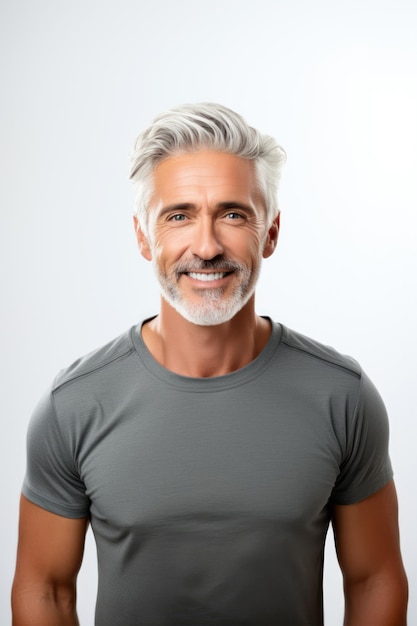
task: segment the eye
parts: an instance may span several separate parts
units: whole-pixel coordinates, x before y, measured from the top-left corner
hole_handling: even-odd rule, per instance
[[[172,221],[176,222],[183,221],[187,218],[186,217],[184,214],[175,214],[170,216],[169,215],[168,221]]]
[[[238,212],[230,211],[225,216],[227,219],[232,220],[237,220],[244,219],[244,216]]]

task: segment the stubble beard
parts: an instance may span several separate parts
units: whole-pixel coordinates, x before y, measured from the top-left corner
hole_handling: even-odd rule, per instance
[[[259,274],[262,258],[261,254],[255,268],[233,261],[226,260],[222,257],[207,261],[197,259],[177,263],[169,273],[163,273],[158,266],[153,255],[152,265],[160,286],[162,297],[183,317],[194,324],[202,326],[211,326],[223,324],[233,318],[245,305],[254,293]],[[232,271],[240,280],[230,295],[224,295],[226,288],[214,288],[194,289],[195,297],[193,301],[182,294],[179,285],[182,275],[187,272],[196,272],[201,270],[224,271]]]

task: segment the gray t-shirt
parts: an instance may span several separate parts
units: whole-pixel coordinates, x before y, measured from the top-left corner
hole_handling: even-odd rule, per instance
[[[28,433],[28,465],[23,490],[28,499],[51,512],[68,517],[90,516],[98,552],[99,584],[96,614],[96,626],[245,626],[321,626],[323,550],[332,504],[349,504],[362,500],[384,486],[393,477],[388,454],[388,425],[385,408],[374,387],[355,361],[273,322],[272,336],[261,354],[246,367],[224,376],[200,379],[177,375],[160,366],[147,351],[137,326],[103,348],[78,361],[59,375],[35,411]]]

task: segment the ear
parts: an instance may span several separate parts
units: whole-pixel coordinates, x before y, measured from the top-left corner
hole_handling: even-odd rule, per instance
[[[151,248],[149,244],[148,240],[143,231],[139,223],[137,216],[133,217],[134,224],[134,228],[139,249],[142,255],[146,260],[151,261],[152,259],[152,255]]]
[[[264,246],[263,253],[263,258],[267,258],[271,256],[275,250],[277,244],[280,226],[280,212],[274,220],[271,226],[268,231],[268,232]]]

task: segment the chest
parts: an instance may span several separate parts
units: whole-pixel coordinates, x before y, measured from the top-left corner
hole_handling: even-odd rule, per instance
[[[334,416],[327,400],[291,393],[291,400],[272,389],[268,395],[263,392],[242,393],[241,388],[222,393],[210,394],[184,394],[175,390],[164,394],[144,393],[128,402],[115,404],[106,409],[91,406],[87,429],[78,445],[78,461],[80,473],[91,501],[91,514],[116,526],[138,526],[174,516],[197,516],[210,511],[219,511],[223,514],[255,513],[267,519],[276,519],[292,528],[305,524],[321,515],[326,506],[338,474],[342,450],[333,427]]]

